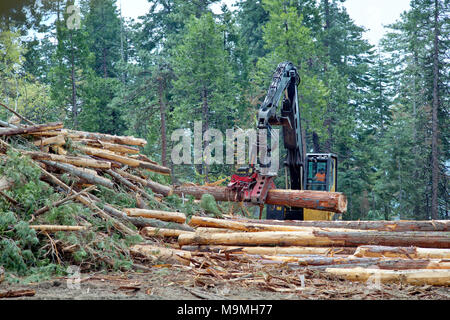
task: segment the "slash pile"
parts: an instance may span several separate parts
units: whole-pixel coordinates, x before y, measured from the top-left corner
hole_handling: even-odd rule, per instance
[[[71,264],[75,261],[69,257],[85,252],[111,268],[122,268],[105,250],[114,250],[130,259],[132,268],[147,270],[151,267],[177,267],[193,274],[193,285],[206,287],[224,283],[239,283],[245,286],[256,285],[266,290],[297,293],[304,290],[305,276],[359,281],[392,282],[422,285],[450,286],[450,221],[357,221],[352,222],[334,221],[278,221],[256,220],[230,215],[220,219],[208,217],[192,198],[181,200],[182,207],[173,204],[173,198],[179,199],[175,188],[168,184],[169,169],[151,160],[140,151],[147,141],[129,136],[118,136],[64,129],[62,123],[22,125],[2,122],[0,132],[0,147],[2,168],[14,168],[9,163],[18,157],[28,159],[29,163],[39,174],[39,180],[47,185],[58,196],[39,202],[40,207],[26,210],[12,191],[26,181],[17,179],[7,170],[2,170],[0,178],[1,199],[16,217],[27,222],[27,227],[40,235],[41,247],[48,249],[46,256],[61,264],[66,257]],[[71,223],[49,224],[46,217],[69,203],[80,203],[87,212],[77,213]],[[86,240],[72,243],[64,236],[50,236],[59,233],[74,234]],[[105,243],[112,238],[130,239],[135,240],[118,244],[112,243],[105,249]],[[18,226],[2,228],[0,218],[0,232],[10,232]],[[123,195],[127,201],[117,201]]]

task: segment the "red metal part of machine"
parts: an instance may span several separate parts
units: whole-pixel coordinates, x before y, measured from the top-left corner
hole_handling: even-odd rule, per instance
[[[254,172],[249,175],[245,176],[236,174],[232,175],[230,182],[227,187],[231,189],[240,195],[237,197],[243,201],[250,202],[256,205],[263,205],[265,201],[267,194],[268,190],[275,187],[272,176],[266,176],[262,175],[257,172]]]

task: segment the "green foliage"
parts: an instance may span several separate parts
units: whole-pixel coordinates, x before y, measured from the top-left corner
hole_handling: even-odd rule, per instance
[[[215,215],[213,216],[217,218],[223,217],[222,216],[222,214],[217,206],[214,196],[213,196],[209,194],[203,194],[201,198],[200,206],[206,213]]]

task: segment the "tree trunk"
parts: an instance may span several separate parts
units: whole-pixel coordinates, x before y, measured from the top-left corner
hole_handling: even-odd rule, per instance
[[[205,133],[209,128],[209,113],[208,96],[208,92],[206,88],[204,87],[202,91],[202,140],[204,139]],[[204,162],[204,158],[202,154],[202,174],[205,175],[205,182],[209,182],[209,165]],[[208,141],[203,141],[202,146],[202,152],[203,153],[209,144]]]
[[[438,43],[439,39],[438,12],[438,0],[434,0],[434,42],[433,65],[433,96],[432,119],[432,189],[431,212],[431,219],[438,219],[438,198],[439,176],[440,175],[439,168],[438,143],[438,119],[439,97],[438,87],[439,75],[439,52]]]
[[[164,167],[167,167],[167,148],[166,125],[166,101],[164,96],[165,86],[165,78],[164,80],[162,76],[158,78],[159,87],[158,85],[159,102],[160,108],[161,130],[161,162]]]
[[[71,74],[72,96],[72,108],[73,124],[73,128],[76,129],[78,125],[78,117],[77,98],[77,93],[75,73],[75,61],[74,54],[75,50],[73,44],[73,40],[72,31],[70,31],[69,34],[71,45]]]

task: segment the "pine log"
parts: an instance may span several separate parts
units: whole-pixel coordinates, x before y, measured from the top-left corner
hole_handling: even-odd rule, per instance
[[[51,123],[43,124],[27,126],[27,127],[14,128],[10,128],[0,129],[0,135],[7,136],[12,135],[23,134],[27,134],[35,132],[50,130],[59,129],[63,127],[63,126],[62,122],[53,122]]]
[[[172,212],[156,210],[152,210],[135,208],[126,208],[125,207],[124,212],[126,212],[128,216],[137,217],[141,217],[158,219],[164,221],[168,221],[180,223],[185,223],[186,219],[186,217],[184,213],[178,212]]]
[[[156,164],[140,160],[137,160],[139,163],[138,167],[154,172],[165,175],[169,175],[171,174],[171,170],[169,168]]]
[[[354,254],[355,257],[387,257],[398,258],[421,259],[450,259],[450,249],[423,248],[415,247],[400,247],[378,246],[367,245],[365,246],[359,246],[356,250]]]
[[[157,228],[151,227],[144,227],[141,231],[141,232],[144,236],[151,237],[177,237],[181,234],[186,233],[194,233],[191,231],[189,231],[174,229]]]
[[[235,230],[228,229],[224,228],[220,228],[200,227],[196,227],[195,229],[197,233],[228,233],[235,232]]]
[[[191,253],[188,251],[166,248],[158,246],[148,245],[138,245],[140,244],[130,247],[130,254],[137,256],[143,256],[152,260],[155,262],[172,263],[180,263],[184,265],[190,265]]]
[[[145,146],[148,142],[144,139],[137,138],[130,136],[118,136],[106,134],[98,133],[94,133],[72,130],[67,130],[68,136],[72,138],[90,139],[103,141],[118,144],[130,145],[141,146]]]
[[[329,211],[341,213],[345,212],[347,208],[347,200],[344,194],[336,192],[315,191],[303,190],[294,190],[272,189],[268,191],[265,203],[279,205]],[[201,199],[202,194],[211,194],[218,201],[234,201],[238,202],[242,201],[239,194],[225,187],[216,186],[216,187],[209,186],[187,185],[174,187],[173,192],[178,195],[187,194],[193,195],[197,199]]]
[[[356,281],[365,282],[370,281],[370,283],[375,284],[379,281],[380,283],[395,282],[400,282],[415,285],[427,285],[446,286],[450,286],[450,270],[403,270],[399,271],[393,270],[371,269],[356,267],[358,268],[327,268],[325,272],[341,277],[351,281]]]
[[[131,154],[136,154],[140,152],[139,148],[135,147],[133,147],[121,144],[117,144],[106,142],[100,140],[86,139],[78,139],[80,140],[76,140],[76,141],[91,147],[99,148],[104,149],[115,152]]]
[[[102,206],[103,210],[113,217],[132,224],[139,228],[150,227],[160,228],[167,229],[173,229],[189,231],[194,231],[194,229],[187,225],[174,222],[167,222],[156,219],[145,218],[139,217],[132,217],[127,215],[126,213],[115,208],[112,205],[103,203],[100,199],[95,196],[91,194],[88,194],[89,198],[91,198],[97,205]]]
[[[34,141],[34,145],[38,147],[42,146],[51,145],[64,145],[65,143],[65,141],[64,136],[60,135],[56,135],[58,136],[49,137],[47,138]]]
[[[384,220],[380,221],[310,221],[288,220],[264,220],[252,219],[234,216],[232,220],[252,223],[278,225],[301,226],[328,228],[338,228],[353,229],[368,230],[391,231],[397,231],[401,232],[408,231],[450,231],[450,220],[424,220],[420,221],[410,220],[388,221]]]
[[[328,228],[306,227],[295,226],[273,225],[264,224],[248,223],[226,219],[220,219],[208,217],[192,216],[190,220],[188,224],[194,227],[202,226],[200,227],[222,228],[239,231],[253,232],[272,231],[313,231],[317,230],[328,231],[352,232],[356,232],[358,230],[346,229],[332,229]]]
[[[353,254],[356,249],[349,247],[300,247],[296,246],[284,247],[264,247],[258,246],[254,247],[232,246],[208,246],[204,245],[194,246],[184,245],[181,247],[183,250],[194,251],[217,252],[227,252],[235,254],[244,253],[248,254],[263,255],[290,255],[294,254],[309,255],[323,255],[346,254]]]
[[[104,159],[112,160],[131,167],[138,167],[140,163],[140,161],[131,158],[118,155],[111,151],[97,148],[87,147],[83,145],[75,143],[74,142],[73,147],[89,155],[96,156],[97,156]]]
[[[74,166],[70,164],[64,163],[66,164],[46,160],[42,160],[45,164],[59,169],[68,172],[73,175],[83,179],[92,184],[101,185],[110,189],[114,188],[113,182],[106,178],[94,175],[90,172],[85,169],[79,168]]]
[[[387,259],[371,257],[359,258],[343,256],[339,257],[331,257],[303,256],[304,257],[292,256],[266,255],[261,255],[262,258],[276,261],[287,262],[293,262],[297,263],[301,266],[320,266],[343,265],[366,265],[370,267],[377,267],[381,269],[394,269],[398,270],[417,269],[450,269],[450,260],[432,259],[410,260],[412,259]]]
[[[137,154],[129,156],[138,160],[140,160],[144,162],[148,162],[152,164],[158,164],[158,163],[152,160],[145,155],[141,154]]]
[[[76,226],[56,225],[30,225],[30,228],[36,230],[36,231],[49,232],[68,231],[80,231],[86,229],[86,227],[82,226]]]
[[[361,245],[379,244],[381,245],[416,246],[440,248],[450,248],[450,233],[442,232],[380,232],[376,231],[354,232],[336,232],[314,231],[283,232],[281,231],[267,231],[262,232],[240,232],[221,234],[222,233],[210,234],[180,235],[177,242],[181,245],[195,244],[200,245],[208,244],[219,245],[247,245],[300,246],[344,246],[355,247]]]
[[[83,167],[87,167],[103,169],[107,169],[111,168],[111,163],[107,161],[102,161],[89,158],[70,156],[59,155],[47,153],[30,151],[26,151],[22,153],[29,156],[35,160],[47,160],[66,163],[76,166]]]
[[[116,168],[115,172],[128,179],[139,183],[143,186],[145,187],[149,187],[152,191],[156,193],[161,194],[164,196],[168,196],[172,194],[172,189],[171,187],[160,184],[151,180],[149,180],[143,179],[127,172],[123,170],[117,169]]]

